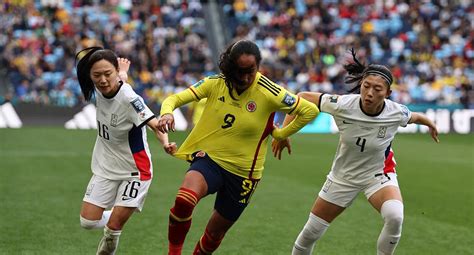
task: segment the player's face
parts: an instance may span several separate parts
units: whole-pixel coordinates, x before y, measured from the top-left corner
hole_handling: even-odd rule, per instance
[[[240,91],[244,90],[251,86],[255,79],[258,68],[255,56],[250,54],[242,54],[237,60],[237,67],[234,73],[234,77],[236,88]]]
[[[368,113],[377,113],[383,108],[384,99],[389,97],[391,91],[385,80],[381,77],[377,75],[369,75],[362,80],[360,95],[361,95],[362,105],[363,110]]]
[[[98,90],[105,96],[112,96],[117,91],[118,87],[118,73],[116,69],[113,64],[106,60],[103,59],[98,61],[92,65],[90,73],[91,79]]]

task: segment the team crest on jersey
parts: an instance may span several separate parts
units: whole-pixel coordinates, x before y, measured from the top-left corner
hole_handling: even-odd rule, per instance
[[[333,95],[330,97],[330,103],[337,103],[338,97],[339,96]]]
[[[118,115],[114,114],[111,114],[111,118],[110,123],[111,126],[116,127],[118,122]]]
[[[132,101],[131,102],[131,103],[133,107],[137,113],[142,112],[145,108],[144,104],[143,104],[139,98],[137,98]]]
[[[256,110],[257,106],[255,102],[253,101],[249,101],[246,106],[247,111],[252,112],[254,112]]]
[[[296,101],[295,97],[294,97],[291,95],[287,93],[286,93],[282,101],[282,103],[286,104],[288,106],[292,106]]]
[[[386,133],[387,129],[387,127],[386,126],[383,126],[379,127],[377,138],[385,138]]]

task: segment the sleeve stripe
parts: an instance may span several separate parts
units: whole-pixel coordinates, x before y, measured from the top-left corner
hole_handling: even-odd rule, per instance
[[[318,102],[318,106],[317,104],[319,110],[321,110],[321,102],[322,98],[325,93],[322,93],[319,98]]]
[[[141,128],[145,125],[152,119],[156,117],[155,115],[154,115],[150,117],[139,125],[138,128]]]
[[[189,87],[190,90],[198,100],[201,100],[201,98],[199,98],[196,92],[195,92],[193,87]]]
[[[287,114],[291,114],[297,107],[300,101],[300,97],[298,96],[297,99],[297,103],[296,101],[295,107]]]
[[[272,88],[274,89],[279,93],[281,90],[281,88],[280,88],[274,84],[274,83],[264,76],[261,76],[259,80],[268,85]]]
[[[270,86],[266,85],[260,81],[258,81],[258,84],[265,88],[275,96],[279,96],[278,95],[279,92],[277,92],[269,87]]]

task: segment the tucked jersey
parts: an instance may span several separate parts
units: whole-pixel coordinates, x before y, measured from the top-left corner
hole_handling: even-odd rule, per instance
[[[253,84],[240,95],[234,92],[232,100],[223,77],[218,75],[205,78],[184,91],[170,97],[162,104],[161,114],[170,113],[175,108],[190,102],[208,98],[202,114],[198,122],[175,155],[179,158],[189,160],[192,153],[201,150],[209,154],[212,159],[223,168],[241,177],[257,179],[261,178],[267,149],[267,138],[273,129],[273,119],[275,110],[291,114],[306,115],[308,119],[305,124],[317,115],[317,110],[315,105],[294,95],[258,72]]]
[[[98,134],[93,152],[91,167],[94,174],[112,180],[128,180],[133,179],[148,180],[152,178],[152,168],[151,155],[148,146],[146,132],[146,123],[150,120],[155,117],[153,113],[145,104],[142,98],[134,92],[132,88],[129,84],[123,83],[115,96],[108,98],[105,97],[96,89],[97,126]]]
[[[411,117],[411,113],[406,106],[399,104],[387,99],[385,100],[383,110],[375,116],[368,115],[361,110],[361,98],[359,94],[337,96],[339,95],[333,95],[323,94],[320,98],[320,108],[322,112],[326,112],[332,115],[339,130],[340,138],[335,157],[333,162],[331,171],[332,175],[336,177],[354,184],[362,184],[371,179],[377,174],[382,174],[388,172],[395,172],[395,163],[391,149],[391,143],[397,131],[399,126],[406,126]]]

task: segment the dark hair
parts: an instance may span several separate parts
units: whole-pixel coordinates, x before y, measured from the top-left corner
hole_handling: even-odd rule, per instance
[[[237,68],[237,60],[242,54],[247,54],[255,56],[258,68],[262,59],[260,51],[256,44],[248,40],[240,40],[228,46],[226,50],[220,55],[219,66],[220,71],[224,76],[225,83],[229,90],[230,96],[235,99],[232,94],[233,88],[234,87],[233,83],[235,83],[238,78]]]
[[[349,90],[350,93],[359,93],[360,91],[361,83],[362,79],[369,75],[377,75],[383,78],[389,87],[390,87],[393,81],[393,76],[390,70],[386,66],[377,64],[370,64],[367,66],[359,61],[356,56],[356,53],[352,47],[351,52],[354,62],[350,63],[344,65],[344,69],[348,72],[348,76],[345,77],[345,84],[352,84],[357,83],[354,87]]]
[[[81,90],[83,94],[86,101],[90,101],[94,92],[94,84],[90,77],[90,71],[93,64],[103,59],[109,62],[118,70],[119,66],[116,54],[111,50],[100,47],[90,47],[84,49],[80,51],[75,55],[76,67],[76,71]]]

